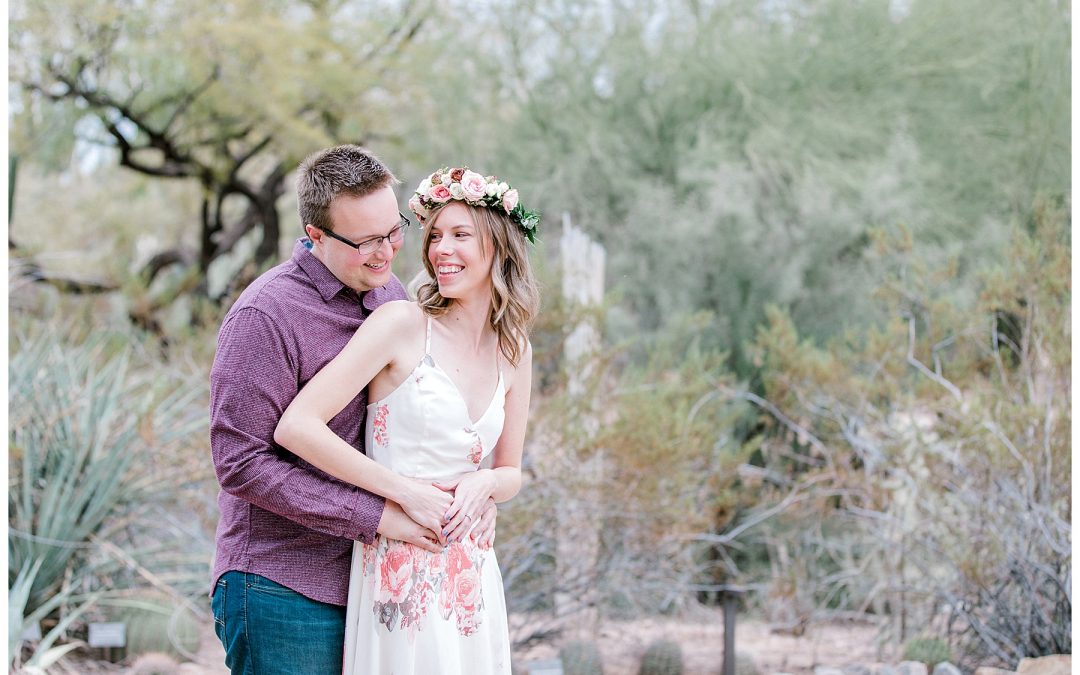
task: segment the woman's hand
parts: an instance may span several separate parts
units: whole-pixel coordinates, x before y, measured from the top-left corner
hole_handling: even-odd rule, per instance
[[[453,493],[453,499],[448,509],[444,512],[443,523],[441,530],[449,542],[462,541],[473,526],[477,524],[496,484],[494,473],[487,469],[478,469],[451,481],[434,483],[434,487]]]
[[[490,549],[493,543],[496,529],[497,509],[494,499],[489,498],[481,509],[481,514],[478,521],[473,528],[469,535],[477,546],[482,549]]]
[[[423,527],[440,534],[445,528],[444,516],[452,506],[453,497],[445,491],[424,481],[409,479],[404,498],[398,501],[402,508],[410,518]],[[440,537],[440,543],[445,543],[444,537]]]

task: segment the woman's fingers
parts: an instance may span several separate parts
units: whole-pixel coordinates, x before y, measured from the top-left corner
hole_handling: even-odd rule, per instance
[[[443,529],[447,534],[448,540],[455,541],[461,541],[471,526],[472,516],[464,509],[460,509],[443,525]]]
[[[478,547],[483,548],[489,548],[494,538],[496,522],[497,510],[494,500],[489,498],[480,511],[480,515],[477,522],[470,535]]]

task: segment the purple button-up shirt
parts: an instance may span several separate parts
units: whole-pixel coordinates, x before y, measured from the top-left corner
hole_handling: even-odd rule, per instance
[[[346,605],[352,540],[372,541],[381,518],[384,499],[331,477],[273,442],[273,433],[281,415],[301,387],[344,347],[361,323],[379,304],[407,296],[396,276],[386,285],[359,296],[335,277],[299,239],[290,259],[261,275],[239,297],[223,321],[211,374],[210,439],[214,464],[221,489],[212,586],[225,571],[233,570],[259,574],[320,602]],[[330,428],[359,451],[363,451],[366,389],[329,423]]]

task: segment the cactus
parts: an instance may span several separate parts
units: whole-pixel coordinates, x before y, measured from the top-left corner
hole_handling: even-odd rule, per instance
[[[580,640],[569,642],[560,649],[559,656],[563,666],[563,675],[602,675],[603,671],[601,655],[597,646],[589,641]]]
[[[921,662],[931,668],[936,664],[951,660],[950,648],[947,643],[940,639],[927,637],[921,637],[910,640],[905,646],[904,655],[905,660]]]
[[[679,644],[671,640],[661,639],[650,644],[642,658],[639,670],[639,675],[683,675],[683,664],[682,651]]]
[[[178,611],[171,607],[168,599],[152,594],[140,597],[142,606],[126,608],[120,618],[127,626],[127,654],[131,656],[157,652],[174,658],[195,652],[199,644],[199,626],[192,614],[182,610]]]

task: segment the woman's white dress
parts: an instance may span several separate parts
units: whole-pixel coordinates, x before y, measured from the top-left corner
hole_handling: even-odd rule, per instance
[[[379,535],[371,545],[354,543],[347,611],[343,673],[355,675],[452,675],[510,673],[510,648],[502,578],[493,549],[479,549],[468,536],[437,553]],[[431,322],[428,318],[424,357],[414,370],[389,396],[368,405],[366,431],[368,453],[373,459],[400,474],[427,480],[451,479],[478,468],[482,459],[493,450],[504,424],[505,385],[501,372],[493,399],[478,420],[471,421],[465,400],[455,384],[430,356]]]

